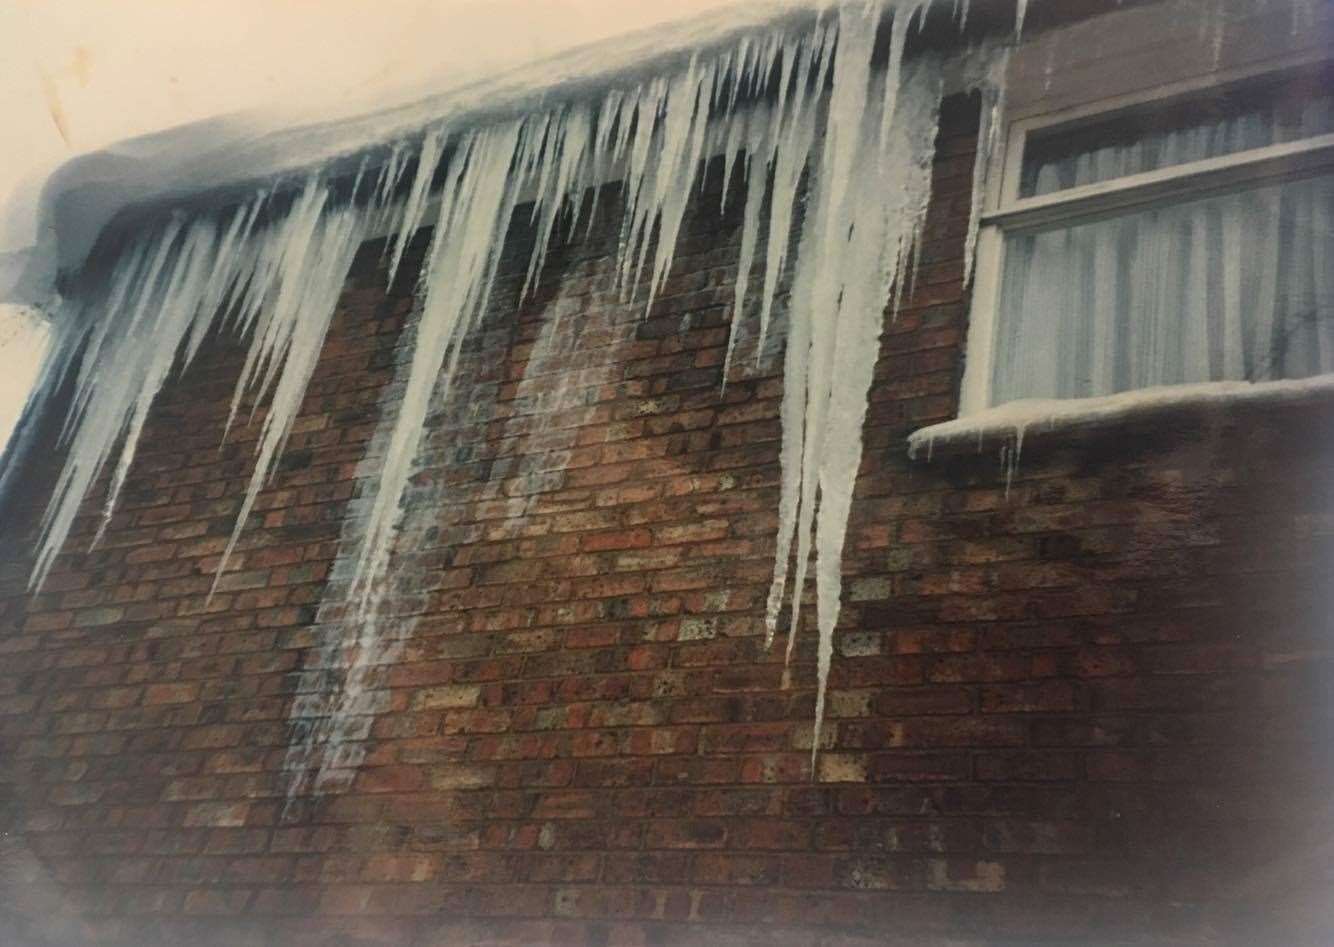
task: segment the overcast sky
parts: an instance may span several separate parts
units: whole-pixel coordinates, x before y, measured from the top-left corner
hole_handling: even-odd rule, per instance
[[[39,180],[66,159],[128,137],[231,111],[279,107],[296,115],[319,115],[357,105],[403,100],[403,90],[448,85],[451,77],[504,68],[584,43],[726,5],[736,0],[0,0],[0,209],[27,182]],[[40,334],[22,330],[12,310],[0,309],[0,445],[20,410],[40,349]]]

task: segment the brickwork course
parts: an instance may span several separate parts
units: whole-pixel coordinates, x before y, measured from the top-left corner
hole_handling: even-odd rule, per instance
[[[337,549],[413,303],[408,277],[386,291],[380,244],[363,248],[291,439],[215,597],[206,598],[245,489],[262,412],[219,443],[244,345],[222,335],[159,398],[105,541],[86,551],[100,512],[96,492],[40,594],[25,589],[39,516],[59,462],[53,434],[5,516],[0,585],[0,922],[16,943],[420,944],[805,944],[1297,941],[1321,926],[1330,867],[1332,682],[1328,580],[1334,554],[1334,408],[1323,402],[1186,409],[1028,438],[1010,485],[994,444],[908,460],[905,436],[956,413],[968,308],[962,262],[975,148],[977,99],[946,102],[921,269],[897,320],[886,322],[844,565],[845,592],[818,764],[812,774],[815,636],[802,634],[787,674],[781,645],[762,646],[778,507],[782,332],[759,359],[744,333],[728,385],[721,387],[740,221],[719,214],[717,172],[692,206],[670,280],[649,313],[613,293],[614,227],[555,247],[533,300],[517,303],[525,261],[521,207],[490,314],[466,353],[456,396],[431,423],[440,456],[414,483],[445,498],[415,540],[417,615],[374,681],[386,698],[353,739],[360,756],[338,785],[293,794],[293,749],[311,729],[296,708],[321,672],[337,684],[347,665],[328,660]]]

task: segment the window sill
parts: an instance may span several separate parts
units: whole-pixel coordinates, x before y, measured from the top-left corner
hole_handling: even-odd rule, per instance
[[[1051,432],[1077,427],[1112,424],[1175,409],[1246,404],[1273,404],[1306,401],[1334,393],[1334,373],[1307,378],[1254,383],[1227,381],[1153,387],[1100,397],[1077,399],[1024,399],[916,430],[908,438],[909,458],[929,460],[935,451],[955,452],[972,447],[980,452],[989,441],[1022,442],[1027,434]]]

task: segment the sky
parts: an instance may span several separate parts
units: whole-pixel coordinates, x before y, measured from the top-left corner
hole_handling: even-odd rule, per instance
[[[732,4],[736,0],[0,0],[0,206],[0,210],[65,160],[122,139],[229,112],[279,108],[295,116],[317,116],[404,101],[408,91],[448,85],[451,80],[521,64],[577,45]],[[0,446],[4,443],[31,384],[46,336],[38,323],[10,307],[0,306]],[[11,240],[0,252],[20,248]]]

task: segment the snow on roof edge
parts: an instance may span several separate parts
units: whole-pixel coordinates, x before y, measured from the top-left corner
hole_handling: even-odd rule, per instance
[[[67,161],[45,180],[38,202],[37,244],[20,252],[0,253],[0,302],[46,307],[62,279],[79,271],[99,241],[123,222],[170,206],[252,189],[305,169],[350,159],[415,135],[439,121],[474,122],[536,107],[547,99],[585,94],[616,83],[661,73],[677,61],[729,45],[749,31],[797,29],[834,9],[839,0],[742,0],[737,5],[666,26],[659,26],[596,42],[488,77],[478,78],[380,110],[293,124],[287,117],[265,112],[237,112],[136,137]],[[1005,6],[1009,0],[973,0],[969,25],[982,23],[982,9]],[[866,0],[887,7],[895,0]],[[32,199],[21,194],[9,206]]]
[[[0,302],[41,306],[49,300],[59,278],[79,270],[101,236],[120,218],[165,205],[185,203],[213,193],[249,189],[305,169],[354,156],[414,135],[439,120],[468,122],[533,106],[558,93],[566,96],[664,70],[690,55],[726,45],[747,31],[795,28],[830,9],[831,0],[748,0],[737,5],[664,27],[656,27],[589,44],[488,77],[476,78],[383,109],[293,123],[289,116],[259,110],[231,113],[128,139],[63,162],[39,187],[37,243],[25,250],[0,254]],[[8,201],[7,212],[33,198],[25,192]]]

